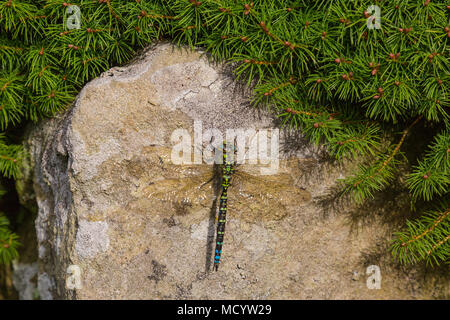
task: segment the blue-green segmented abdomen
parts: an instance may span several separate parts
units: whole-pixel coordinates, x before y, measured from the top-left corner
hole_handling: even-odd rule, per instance
[[[217,230],[216,243],[215,253],[214,260],[214,266],[216,271],[218,270],[218,266],[220,262],[222,250],[225,228],[226,219],[227,205],[228,196],[227,195],[228,188],[230,185],[231,180],[231,176],[234,170],[233,163],[228,160],[225,152],[223,158],[222,181],[222,193],[221,193],[219,209]],[[224,145],[224,151],[226,148],[224,143]]]

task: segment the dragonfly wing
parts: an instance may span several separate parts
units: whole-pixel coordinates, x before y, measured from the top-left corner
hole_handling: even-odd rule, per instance
[[[142,189],[142,194],[152,201],[157,201],[170,202],[174,208],[184,207],[207,206],[214,197],[212,185],[212,173],[182,178],[168,178],[150,182],[147,186]]]
[[[186,208],[200,206],[207,206],[214,198],[214,193],[211,182],[214,171],[213,166],[204,164],[196,165],[178,165],[173,163],[172,158],[172,149],[167,147],[166,146],[149,146],[145,151],[148,161],[150,170],[146,172],[145,176],[141,177],[138,182],[138,187],[135,193],[136,196],[146,198],[160,208],[162,212],[174,207],[176,212],[187,211],[178,208]]]
[[[235,205],[247,215],[251,218],[267,220],[279,220],[285,217],[289,212],[289,207],[297,206],[302,203],[309,201],[311,197],[310,193],[296,186],[291,176],[283,173],[275,175],[254,176],[241,171],[235,173],[235,179],[232,183],[232,189],[229,194],[230,200],[230,205]]]

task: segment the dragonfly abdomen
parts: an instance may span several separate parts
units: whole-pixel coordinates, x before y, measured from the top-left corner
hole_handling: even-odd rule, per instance
[[[224,162],[222,180],[222,193],[220,199],[220,204],[219,209],[217,230],[215,254],[214,263],[215,270],[217,271],[220,262],[222,251],[225,228],[227,208],[227,203],[228,197],[227,193],[231,180],[231,175],[233,172],[233,164],[227,161],[225,154],[224,157]]]
[[[215,253],[214,264],[216,271],[217,271],[221,256],[224,236],[225,230],[226,217],[227,207],[227,187],[222,186],[222,194],[220,200],[220,204],[218,218],[217,232],[216,241],[216,246]]]

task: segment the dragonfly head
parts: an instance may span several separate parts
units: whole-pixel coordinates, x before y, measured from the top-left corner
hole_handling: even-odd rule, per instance
[[[222,144],[217,147],[217,150],[220,150],[226,157],[228,162],[234,162],[236,159],[237,150],[238,150],[236,145],[233,140],[233,142],[228,141],[224,141]]]
[[[209,162],[213,160],[216,161],[221,161],[218,163],[222,163],[222,158],[224,162],[225,163],[235,163],[237,159],[237,151],[238,151],[236,139],[233,140],[235,141],[229,141],[225,140],[221,142],[223,143],[217,144],[213,143],[213,139],[211,139],[211,141],[207,147],[209,151],[213,151],[214,149],[214,155],[212,158],[208,158],[207,162]]]

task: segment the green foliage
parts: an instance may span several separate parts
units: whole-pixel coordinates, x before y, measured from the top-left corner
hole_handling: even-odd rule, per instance
[[[11,178],[17,178],[20,173],[19,169],[20,167],[18,162],[21,158],[20,155],[22,151],[21,145],[7,144],[4,133],[0,133],[0,171],[4,177]]]
[[[0,213],[0,264],[6,264],[10,262],[14,259],[18,257],[18,253],[17,249],[20,244],[19,244],[17,235],[9,230],[9,221],[5,216]]]
[[[408,183],[413,199],[421,198],[430,202],[435,196],[441,196],[448,192],[450,183],[450,159],[449,155],[450,137],[450,132],[448,128],[447,130],[435,136],[434,142],[431,144],[430,149],[425,155],[424,159],[417,164],[413,169],[413,171],[409,174]]]
[[[10,231],[9,226],[9,221],[4,214],[0,212],[0,264],[6,264],[10,262],[14,259],[18,257],[18,253],[17,249],[20,244],[18,241],[18,236]],[[5,190],[3,190],[0,185],[0,198],[5,194]]]
[[[53,115],[69,106],[76,93],[86,82],[112,66],[128,62],[136,51],[154,41],[168,38],[179,44],[205,47],[214,59],[235,63],[236,78],[255,84],[253,102],[256,106],[269,108],[280,117],[284,124],[301,130],[313,143],[325,145],[335,158],[363,157],[367,160],[354,175],[343,180],[344,190],[360,203],[389,185],[399,172],[399,164],[407,160],[416,164],[406,176],[413,204],[418,200],[436,203],[448,197],[449,173],[449,58],[449,9],[444,0],[422,1],[388,0],[375,2],[381,9],[381,30],[367,28],[367,20],[371,14],[365,11],[374,1],[319,0],[279,1],[267,0],[243,1],[221,0],[137,0],[133,1],[111,0],[76,0],[70,3],[79,7],[81,14],[81,29],[67,29],[68,5],[64,0],[35,1],[27,0],[2,0],[0,5],[0,130],[5,131],[25,121]],[[408,159],[402,150],[419,123],[437,132],[419,159]],[[0,141],[0,170],[4,176],[16,178],[20,173],[20,147],[8,144],[4,136]],[[426,220],[408,223],[404,236],[413,239],[415,229]],[[409,260],[400,256],[400,262],[417,261],[426,256],[418,254]],[[446,232],[437,234],[433,241],[444,241]],[[436,253],[437,261],[447,260],[448,255]],[[439,250],[448,250],[448,246],[442,245]],[[428,241],[422,236],[417,242]]]
[[[408,221],[406,230],[402,232],[396,232],[396,238],[392,244],[392,252],[402,263],[416,263],[424,260],[427,264],[434,265],[438,264],[443,261],[449,262],[450,254],[450,210],[448,204],[441,204],[441,205],[425,214],[419,219],[415,221]]]

